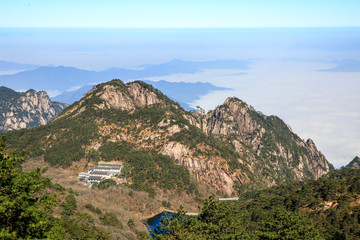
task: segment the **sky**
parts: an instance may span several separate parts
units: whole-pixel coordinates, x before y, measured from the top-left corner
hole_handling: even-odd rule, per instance
[[[358,93],[360,78],[360,0],[223,0],[219,1],[187,0],[178,1],[166,0],[134,0],[130,1],[114,0],[50,0],[0,0],[0,60],[29,64],[58,66],[62,65],[97,71],[112,67],[134,68],[144,64],[154,64],[165,63],[175,59],[189,61],[240,60],[250,60],[252,63],[247,70],[229,69],[222,70],[208,69],[196,74],[179,74],[150,78],[156,80],[194,82],[198,81],[209,82],[217,86],[233,88],[231,90],[211,93],[192,103],[209,110],[223,103],[226,97],[236,96],[268,115],[278,115],[303,139],[312,138],[331,163],[338,167],[345,165],[360,153],[360,97]],[[345,65],[352,61],[356,66]]]
[[[46,0],[0,0],[0,27],[35,28],[125,28],[244,28],[293,27],[349,27],[360,26],[360,19],[359,15],[360,1],[355,0],[253,0],[135,0]]]

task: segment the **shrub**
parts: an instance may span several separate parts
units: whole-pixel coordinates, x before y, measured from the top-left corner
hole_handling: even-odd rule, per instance
[[[115,214],[111,212],[106,212],[108,213],[104,213],[99,216],[99,221],[100,219],[101,224],[109,226],[118,227],[123,228],[123,226],[119,219],[118,218]]]
[[[77,204],[75,196],[73,194],[69,194],[66,198],[65,201],[62,206],[63,206],[64,209],[62,213],[62,216],[67,217],[72,216],[74,213],[77,207]]]
[[[106,179],[102,181],[97,185],[98,190],[99,189],[106,189],[110,187],[116,186],[117,185],[116,181],[115,181],[112,179]]]
[[[92,212],[93,212],[100,215],[101,213],[102,215],[102,211],[98,208],[96,208],[91,204],[89,203],[85,205],[85,209],[86,208]]]

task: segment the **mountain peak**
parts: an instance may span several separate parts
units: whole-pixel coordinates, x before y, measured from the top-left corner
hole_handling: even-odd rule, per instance
[[[357,155],[346,167],[347,168],[360,169],[360,159]]]
[[[95,87],[83,96],[79,102],[76,102],[69,107],[67,111],[62,114],[59,118],[74,112],[80,112],[87,108],[100,109],[117,109],[131,111],[135,110],[136,108],[159,104],[170,104],[176,106],[177,109],[179,106],[151,85],[140,81],[137,81],[126,83],[118,79],[114,79],[114,80],[96,85]]]

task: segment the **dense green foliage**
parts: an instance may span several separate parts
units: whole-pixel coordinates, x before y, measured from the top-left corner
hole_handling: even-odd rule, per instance
[[[0,239],[111,239],[111,235],[102,230],[94,225],[94,220],[89,213],[80,213],[76,214],[77,204],[74,194],[69,194],[61,205],[63,208],[61,220],[52,216],[52,209],[56,204],[57,200],[55,195],[48,195],[43,193],[43,190],[50,187],[60,192],[66,191],[61,185],[51,183],[50,179],[41,177],[39,169],[26,173],[22,172],[19,166],[24,160],[14,154],[10,154],[4,150],[4,141],[0,145]],[[102,213],[98,208],[94,208],[96,212]]]
[[[62,206],[64,209],[62,213],[62,216],[67,217],[72,216],[76,210],[77,208],[77,204],[75,196],[73,194],[69,194],[66,198],[64,204],[63,202]]]
[[[100,222],[104,225],[116,227],[123,228],[123,226],[122,224],[118,218],[115,214],[110,212],[108,212],[101,214],[99,217]]]
[[[96,213],[97,214],[102,214],[102,212],[99,208],[95,208],[92,204],[86,204],[85,207],[86,208],[92,212]]]
[[[333,172],[317,180],[310,180],[274,187],[264,190],[249,192],[241,196],[239,201],[223,202],[219,203],[211,198],[205,201],[200,214],[197,218],[187,217],[181,209],[176,216],[164,221],[156,233],[156,239],[360,239],[360,170],[347,170]]]
[[[195,189],[190,180],[190,173],[185,167],[177,165],[174,162],[170,157],[159,154],[159,153],[140,150],[132,150],[132,146],[126,142],[116,142],[118,143],[108,142],[99,148],[102,157],[106,160],[120,159],[124,162],[126,167],[123,170],[123,175],[128,178],[132,178],[132,183],[131,187],[137,190],[142,190],[147,192],[153,197],[156,193],[153,185],[155,185],[165,190],[176,190],[180,193],[184,190],[189,191]]]
[[[69,167],[73,161],[77,161],[84,156],[85,151],[84,146],[90,142],[89,141],[98,137],[98,132],[96,124],[89,117],[91,114],[86,111],[84,115],[80,115],[73,118],[63,118],[50,122],[49,124],[32,129],[23,129],[6,133],[7,137],[7,143],[11,148],[22,149],[26,152],[29,157],[35,157],[45,154],[44,159],[54,166]]]
[[[112,179],[107,179],[103,180],[98,184],[92,186],[96,186],[99,189],[106,189],[110,187],[113,187],[117,185],[116,181]]]
[[[45,151],[44,159],[52,165],[54,166],[58,166],[69,167],[72,163],[72,162],[77,160],[84,156],[84,149],[82,149],[79,140],[68,140],[70,141],[66,141],[60,142],[54,145]]]
[[[62,221],[62,226],[66,229],[66,233],[64,235],[62,239],[81,239],[85,240],[89,239],[98,240],[107,240],[112,239],[110,233],[108,233],[97,227],[92,223],[94,222],[89,222],[89,215],[79,214],[78,216],[64,219]]]
[[[5,145],[3,140],[0,145],[0,239],[15,239],[42,238],[59,239],[61,235],[62,229],[51,216],[52,207],[56,204],[54,196],[42,194],[42,190],[46,188],[50,185],[50,180],[40,176],[40,168],[28,173],[22,172],[17,166],[24,161],[23,159],[7,152],[4,149]]]

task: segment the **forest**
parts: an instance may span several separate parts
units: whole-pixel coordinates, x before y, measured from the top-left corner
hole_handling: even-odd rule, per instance
[[[360,170],[344,168],[325,175],[318,180],[310,180],[295,182],[285,185],[275,186],[267,189],[248,192],[241,195],[238,201],[217,202],[212,196],[205,200],[198,217],[188,217],[182,209],[178,210],[177,214],[161,221],[160,225],[154,231],[156,239],[328,239],[360,239]]]

